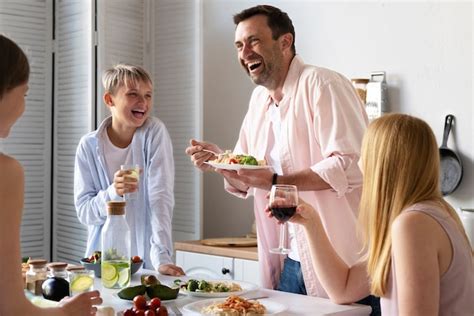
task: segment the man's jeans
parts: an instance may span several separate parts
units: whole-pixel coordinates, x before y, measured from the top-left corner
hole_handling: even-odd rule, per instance
[[[300,262],[290,259],[288,256],[284,261],[283,271],[280,276],[280,280],[276,290],[287,292],[306,295],[307,294],[301,269]]]

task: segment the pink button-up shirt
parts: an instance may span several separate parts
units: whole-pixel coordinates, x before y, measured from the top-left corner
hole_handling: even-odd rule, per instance
[[[300,196],[318,211],[325,229],[333,246],[341,258],[351,267],[359,258],[361,246],[356,236],[356,223],[361,190],[362,176],[358,166],[362,138],[368,122],[364,107],[350,81],[334,71],[304,64],[300,56],[295,56],[292,62],[283,87],[283,98],[279,103],[281,119],[280,159],[283,173],[289,174],[310,168],[332,187],[326,190],[300,192]],[[244,198],[254,194],[254,207],[258,236],[258,254],[263,287],[275,288],[278,283],[282,265],[282,256],[270,254],[268,249],[277,247],[279,233],[277,221],[266,216],[264,210],[267,204],[266,195],[268,191],[253,188],[247,192],[241,192],[226,182],[225,187],[228,192]],[[241,128],[239,138],[234,151],[238,153],[248,153],[260,159],[264,158],[270,145],[271,121],[266,112],[273,101],[266,88],[259,86],[254,89],[250,100],[249,107]],[[323,297],[328,297],[320,283],[312,266],[310,253],[302,226],[296,225],[295,232],[305,284],[308,295]]]

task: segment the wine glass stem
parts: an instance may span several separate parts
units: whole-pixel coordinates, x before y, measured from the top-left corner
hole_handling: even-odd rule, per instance
[[[285,222],[284,224],[280,225],[280,232],[279,245],[279,249],[284,249],[285,247],[286,233],[287,229],[286,228],[287,223]]]

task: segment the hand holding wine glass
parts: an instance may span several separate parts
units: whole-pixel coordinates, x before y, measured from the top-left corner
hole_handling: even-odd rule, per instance
[[[284,223],[280,227],[280,233],[279,244],[278,248],[269,249],[271,253],[282,254],[288,254],[290,250],[285,245],[287,226],[286,228],[287,223],[286,222],[295,214],[298,203],[298,196],[297,187],[293,185],[273,185],[270,194],[269,209],[271,210],[272,214],[278,221]]]

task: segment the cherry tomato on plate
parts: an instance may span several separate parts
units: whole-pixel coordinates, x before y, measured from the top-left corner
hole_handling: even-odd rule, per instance
[[[168,316],[168,311],[166,307],[167,306],[162,305],[164,306],[162,306],[158,309],[157,310],[156,316]]]
[[[155,310],[161,306],[161,301],[160,299],[156,297],[157,298],[152,298],[149,304],[150,308],[150,309]]]
[[[147,304],[146,299],[145,297],[141,295],[138,295],[133,298],[134,306],[135,307],[137,311],[144,310],[146,309]]]
[[[128,309],[123,312],[123,316],[132,316],[136,314],[130,309]]]

